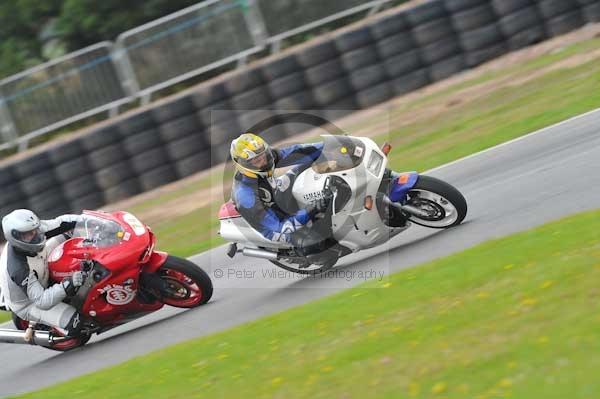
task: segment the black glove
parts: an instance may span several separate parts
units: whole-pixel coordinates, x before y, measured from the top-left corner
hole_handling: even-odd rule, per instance
[[[62,280],[62,285],[68,297],[74,296],[77,292],[79,287],[83,284],[84,280],[84,275],[81,271],[76,271],[73,275],[66,278]]]
[[[314,218],[314,216],[320,213],[323,213],[327,211],[331,203],[331,199],[326,197],[315,200],[311,203],[307,209],[308,212],[311,218]]]

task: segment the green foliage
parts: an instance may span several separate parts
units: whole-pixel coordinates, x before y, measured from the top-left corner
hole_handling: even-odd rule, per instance
[[[191,5],[198,3],[198,0],[149,0],[142,2],[135,0],[105,0],[100,2],[93,0],[21,0],[17,1],[0,1],[0,79],[45,61],[42,55],[42,42],[39,36],[49,21],[57,21],[57,33],[70,52],[104,40],[114,40],[120,33],[137,26]]]

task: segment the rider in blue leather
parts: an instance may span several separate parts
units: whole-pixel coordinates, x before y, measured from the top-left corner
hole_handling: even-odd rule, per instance
[[[251,133],[245,133],[232,142],[230,150],[231,156],[237,170],[234,179],[232,191],[232,199],[241,215],[247,220],[250,225],[262,234],[266,238],[273,241],[291,242],[292,234],[298,229],[308,224],[318,212],[323,211],[327,205],[326,200],[318,200],[310,209],[299,209],[293,213],[286,211],[276,199],[278,192],[284,192],[291,188],[294,177],[314,162],[320,155],[323,147],[322,143],[294,145],[278,149],[272,148],[260,137]],[[278,178],[274,178],[274,169],[288,166],[296,166]]]

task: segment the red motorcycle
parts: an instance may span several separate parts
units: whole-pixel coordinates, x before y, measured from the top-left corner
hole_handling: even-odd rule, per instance
[[[84,211],[82,221],[77,224],[70,238],[55,248],[48,256],[48,261],[51,283],[58,283],[78,270],[84,271],[86,275],[85,282],[69,301],[82,315],[82,334],[76,337],[67,337],[62,330],[37,324],[33,330],[26,331],[30,324],[13,314],[13,320],[20,331],[10,330],[0,330],[0,342],[25,343],[40,345],[54,350],[65,351],[84,345],[91,337],[160,309],[166,304],[181,308],[192,308],[206,303],[212,297],[213,287],[210,278],[202,269],[190,261],[155,250],[156,239],[149,227],[143,224],[132,214],[121,211],[112,213],[89,211]]]

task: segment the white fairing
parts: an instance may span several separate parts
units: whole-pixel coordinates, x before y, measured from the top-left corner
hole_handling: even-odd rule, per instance
[[[370,138],[352,137],[361,141],[365,145],[363,161],[354,168],[321,174],[316,172],[313,168],[308,168],[297,177],[292,188],[292,193],[301,208],[308,206],[310,203],[323,196],[323,191],[327,176],[336,176],[344,180],[352,190],[352,198],[340,209],[334,209],[332,219],[334,238],[341,244],[354,252],[382,244],[407,228],[393,228],[384,224],[374,204],[371,210],[365,209],[364,205],[366,197],[370,195],[374,202],[387,164],[387,158]],[[290,245],[268,240],[255,230],[241,217],[222,219],[220,233],[225,240],[243,244],[248,247],[284,248]]]

